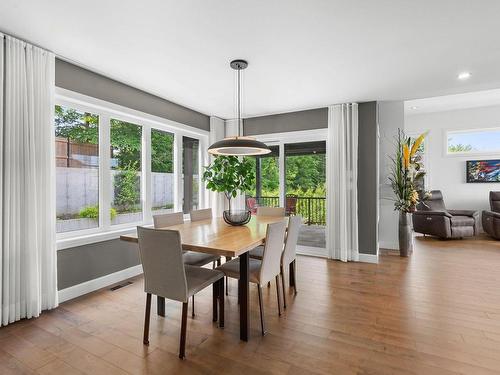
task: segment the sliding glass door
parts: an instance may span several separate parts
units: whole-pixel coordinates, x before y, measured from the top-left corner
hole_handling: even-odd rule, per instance
[[[317,255],[326,255],[326,238],[325,234],[326,218],[326,141],[314,141],[312,142],[290,143],[284,145],[285,191],[285,207],[288,215],[295,215],[300,214],[303,218],[303,224],[299,236],[298,244],[301,251]]]
[[[326,245],[326,132],[319,131],[306,134],[292,133],[268,136],[271,140],[267,141],[266,136],[258,138],[270,146],[272,152],[267,155],[249,158],[254,163],[256,177],[255,188],[246,193],[246,205],[255,214],[257,206],[264,206],[285,207],[286,215],[302,215],[303,223],[299,237],[298,245],[298,252],[311,255],[327,256]]]

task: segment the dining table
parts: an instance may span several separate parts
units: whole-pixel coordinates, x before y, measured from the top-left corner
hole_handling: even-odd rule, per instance
[[[187,221],[181,224],[160,228],[159,229],[179,230],[183,250],[200,252],[232,258],[239,257],[240,275],[238,282],[240,301],[240,339],[248,342],[250,329],[249,308],[249,251],[263,244],[266,237],[267,225],[273,223],[284,220],[284,217],[274,216],[252,216],[251,220],[246,225],[235,226],[229,225],[220,217],[197,221]],[[165,316],[165,299],[157,295],[157,311],[159,315]],[[120,235],[120,240],[138,243],[137,233]]]

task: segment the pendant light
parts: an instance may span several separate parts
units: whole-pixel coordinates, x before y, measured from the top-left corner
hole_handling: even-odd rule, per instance
[[[241,112],[241,97],[240,80],[241,70],[245,69],[248,65],[247,61],[243,60],[233,60],[230,64],[231,68],[237,71],[237,121],[237,136],[227,137],[220,141],[214,143],[208,148],[208,152],[213,155],[222,155],[227,156],[231,155],[236,156],[242,156],[261,155],[270,153],[271,151],[268,146],[252,137],[240,136]]]

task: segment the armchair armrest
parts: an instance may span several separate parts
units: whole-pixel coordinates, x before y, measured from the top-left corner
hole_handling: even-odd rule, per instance
[[[483,211],[483,215],[489,216],[496,219],[500,219],[500,212],[488,211],[484,210],[486,211]]]
[[[451,218],[452,216],[453,215],[448,212],[444,211],[417,211],[413,212],[413,215],[420,216],[441,216]]]
[[[454,216],[461,216],[478,217],[479,215],[479,211],[469,210],[448,210],[449,213]]]

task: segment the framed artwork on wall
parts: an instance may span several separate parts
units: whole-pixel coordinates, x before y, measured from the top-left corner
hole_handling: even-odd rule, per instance
[[[500,158],[495,160],[471,160],[466,162],[466,179],[467,183],[489,183],[500,182]]]

